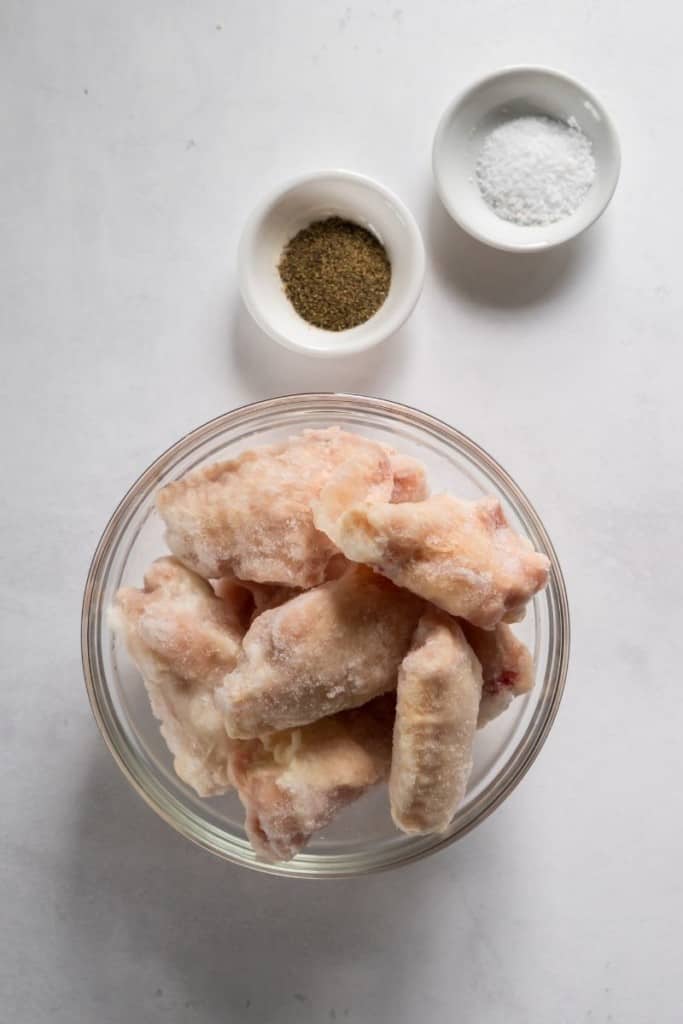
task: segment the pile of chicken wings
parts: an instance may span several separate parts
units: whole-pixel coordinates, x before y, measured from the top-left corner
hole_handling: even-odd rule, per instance
[[[445,831],[464,795],[471,770],[474,734],[533,686],[533,658],[508,625],[523,618],[526,604],[548,582],[549,560],[510,528],[497,498],[465,501],[447,494],[431,496],[422,464],[373,440],[333,427],[304,433],[279,444],[246,451],[237,458],[205,466],[162,488],[155,497],[170,553],[149,567],[142,590],[123,587],[116,596],[110,620],[140,671],[178,776],[201,796],[214,796],[235,787],[246,811],[246,829],[256,853],[269,860],[289,860],[344,807],[378,782],[387,781],[393,821],[405,833]]]

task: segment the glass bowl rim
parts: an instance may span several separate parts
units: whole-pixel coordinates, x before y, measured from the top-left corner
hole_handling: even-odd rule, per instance
[[[328,878],[351,877],[383,871],[416,861],[456,842],[488,817],[512,792],[528,772],[546,740],[558,711],[565,687],[570,647],[570,619],[566,588],[556,552],[540,518],[522,490],[497,461],[467,435],[437,417],[393,400],[339,392],[303,392],[247,403],[211,419],[183,435],[157,457],[132,483],[114,510],[102,532],[91,561],[84,589],[81,619],[81,651],[84,679],[90,705],[100,734],[125,778],[142,799],[168,824],[200,847],[226,860],[266,873],[297,878]],[[116,742],[121,739],[108,717],[114,713],[106,706],[109,684],[99,658],[99,622],[102,610],[95,599],[105,566],[126,531],[119,528],[140,494],[190,448],[255,415],[291,411],[314,412],[316,404],[322,412],[327,402],[358,403],[366,411],[393,416],[434,434],[474,460],[476,465],[498,480],[513,497],[516,511],[523,513],[551,561],[551,575],[546,594],[556,616],[557,631],[550,649],[552,673],[547,702],[540,715],[536,714],[507,761],[503,780],[497,776],[477,798],[467,819],[450,834],[417,837],[410,849],[404,848],[389,859],[380,857],[361,865],[358,854],[323,857],[303,854],[289,862],[273,864],[239,854],[217,844],[217,830],[187,810],[183,819],[170,807],[170,796],[147,773],[134,771],[135,752],[128,746],[132,764]]]

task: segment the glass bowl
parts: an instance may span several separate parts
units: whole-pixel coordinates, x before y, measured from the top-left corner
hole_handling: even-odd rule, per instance
[[[337,877],[364,874],[404,864],[443,848],[471,830],[506,798],[535,760],[554,720],[563,693],[569,650],[569,617],[565,587],[557,558],[541,521],[518,486],[494,460],[465,435],[429,415],[389,401],[349,395],[315,394],[288,396],[248,405],[212,420],[178,441],[143,473],[116,508],[96,548],[85,587],[81,632],[84,675],[91,706],[104,740],[131,785],[164,820],[200,846],[228,860],[268,873],[296,877]],[[390,818],[386,787],[378,787],[344,811],[291,862],[272,864],[260,861],[250,847],[243,826],[243,810],[236,794],[202,800],[175,776],[169,755],[152,714],[139,673],[107,623],[107,611],[120,585],[141,586],[146,567],[164,552],[163,525],[153,505],[156,489],[203,463],[234,456],[246,448],[279,441],[306,428],[323,428],[334,424],[390,444],[425,463],[433,492],[447,490],[467,499],[493,493],[501,500],[512,526],[549,557],[552,566],[549,586],[530,603],[525,620],[514,628],[535,655],[536,685],[528,696],[516,699],[504,714],[476,734],[473,771],[466,797],[446,834],[410,837],[397,831]]]

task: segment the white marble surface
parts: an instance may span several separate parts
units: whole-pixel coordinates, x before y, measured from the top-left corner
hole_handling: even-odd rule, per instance
[[[246,1021],[543,1024],[679,1022],[682,815],[681,467],[680,108],[680,8],[671,2],[503,0],[333,2],[4,0],[0,7],[0,282],[2,468],[0,755],[2,759],[1,1019],[29,1024]],[[215,861],[166,828],[127,787],[99,738],[85,699],[79,660],[80,592],[98,534],[125,488],[159,451],[194,425],[237,404],[285,392],[318,388],[357,390],[413,403],[454,423],[487,447],[527,489],[557,545],[572,603],[574,644],[566,698],[552,735],[531,773],[503,808],[457,847],[398,873],[328,885],[270,880]],[[400,337],[367,357],[322,364],[278,350],[253,329],[235,297],[235,245],[244,216],[267,188],[289,175],[327,165],[343,165],[378,176],[412,207],[424,232],[429,268],[422,301]],[[605,220],[574,246],[524,260],[485,251],[458,233],[433,198],[429,145],[441,109],[475,74],[524,60],[563,67],[595,88],[616,119],[623,143],[622,182]]]

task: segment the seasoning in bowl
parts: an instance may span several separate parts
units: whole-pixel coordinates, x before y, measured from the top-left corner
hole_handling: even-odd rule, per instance
[[[556,222],[574,213],[584,200],[594,180],[596,169],[591,143],[574,118],[565,121],[545,116],[522,116],[505,121],[487,134],[476,164],[476,176],[479,189],[485,201],[501,219],[523,226],[546,225]]]
[[[298,232],[285,246],[279,264],[279,272],[288,298],[299,315],[310,324],[328,331],[343,331],[363,323],[372,317],[382,305],[388,293],[391,279],[391,265],[384,246],[371,232],[359,225],[337,216],[314,222]]]

